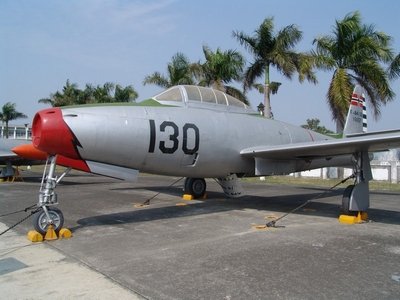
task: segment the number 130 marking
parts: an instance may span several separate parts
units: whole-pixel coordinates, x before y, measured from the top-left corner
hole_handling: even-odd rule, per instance
[[[199,144],[200,140],[199,131],[198,127],[194,124],[190,123],[185,123],[182,129],[183,133],[183,137],[182,150],[185,154],[191,155],[196,153],[199,149]],[[165,121],[160,124],[159,128],[160,132],[165,132],[167,128],[172,128],[172,134],[169,135],[169,139],[167,141],[163,141],[163,140],[159,142],[159,148],[162,153],[169,154],[173,154],[178,150],[179,146],[179,142],[178,138],[179,134],[179,128],[174,122],[170,121]],[[156,130],[155,121],[150,119],[149,121],[150,125],[150,136],[149,153],[154,153],[155,149],[156,137]],[[194,135],[194,144],[192,148],[189,148],[188,143],[188,135],[190,134]],[[171,146],[166,145],[167,142],[172,142]]]

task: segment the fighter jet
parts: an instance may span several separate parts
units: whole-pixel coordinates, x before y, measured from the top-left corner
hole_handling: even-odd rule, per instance
[[[64,164],[85,171],[115,177],[135,179],[139,171],[157,174],[186,177],[184,192],[198,198],[206,193],[206,178],[217,178],[226,194],[231,197],[241,196],[242,191],[238,177],[281,175],[323,167],[338,166],[351,166],[354,170],[355,183],[347,189],[343,198],[343,211],[365,211],[369,206],[369,194],[368,181],[372,179],[369,153],[400,147],[400,130],[363,133],[362,93],[356,89],[352,97],[343,138],[337,139],[280,121],[267,119],[238,100],[220,91],[198,86],[181,85],[172,87],[148,100],[135,104],[92,105],[44,109],[35,115],[32,128],[33,144],[15,151],[23,156],[33,147],[48,154],[49,169],[43,178],[44,184],[40,191],[38,206],[43,209],[34,222],[35,229],[43,233],[50,223],[58,230],[62,227],[62,211],[52,207],[58,203],[55,187],[60,180],[55,177],[55,167],[57,160],[64,160]]]

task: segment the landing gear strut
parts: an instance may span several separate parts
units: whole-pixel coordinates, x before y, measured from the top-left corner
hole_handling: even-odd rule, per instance
[[[354,185],[350,185],[345,189],[342,200],[342,210],[345,215],[349,215],[353,213],[365,211],[369,208],[369,182],[372,178],[372,174],[370,165],[370,161],[369,157],[368,152],[364,151],[364,152],[355,153],[354,158],[354,169],[355,181]]]
[[[33,221],[33,225],[36,231],[42,234],[45,234],[50,225],[58,233],[61,229],[64,223],[64,218],[62,213],[59,209],[51,207],[58,204],[57,193],[56,195],[55,189],[57,185],[69,172],[72,168],[68,168],[58,179],[55,175],[56,161],[56,156],[53,155],[48,157],[45,168],[44,170],[39,193],[39,200],[37,206],[42,210],[36,214]]]

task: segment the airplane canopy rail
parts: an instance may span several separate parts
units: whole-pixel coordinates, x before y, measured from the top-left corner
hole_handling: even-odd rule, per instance
[[[223,92],[211,88],[191,85],[179,85],[170,88],[153,97],[153,99],[163,104],[170,105],[212,109],[225,110],[232,112],[251,113],[256,113],[251,108],[239,100]]]

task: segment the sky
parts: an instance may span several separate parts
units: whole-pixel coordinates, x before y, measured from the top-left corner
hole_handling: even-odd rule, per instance
[[[146,99],[162,91],[162,88],[152,85],[142,86],[143,78],[156,71],[166,74],[166,67],[175,53],[182,52],[192,61],[204,60],[202,46],[206,45],[215,51],[219,46],[222,50],[235,49],[245,56],[248,64],[252,62],[252,57],[232,36],[232,31],[239,30],[251,35],[266,17],[274,17],[275,31],[295,23],[303,33],[303,38],[296,48],[301,52],[313,49],[312,41],[319,36],[331,34],[336,20],[342,19],[349,13],[359,10],[364,24],[373,24],[377,30],[382,31],[393,37],[393,49],[396,54],[400,52],[400,2],[387,0],[337,0],[333,1],[311,0],[232,0],[228,1],[216,0],[191,1],[179,0],[70,0],[66,1],[48,0],[0,0],[0,108],[7,102],[16,103],[17,110],[28,115],[29,119],[19,119],[13,123],[20,124],[31,122],[35,111],[49,107],[37,101],[61,89],[68,79],[83,89],[87,82],[95,85],[113,82],[124,86],[131,85],[139,92],[138,101]],[[317,71],[318,85],[305,82],[300,84],[295,76],[291,82],[272,69],[271,80],[282,83],[278,94],[272,96],[272,108],[275,118],[297,125],[305,124],[308,118],[317,118],[329,129],[335,128],[326,100],[327,91],[332,72]],[[368,123],[370,131],[399,128],[400,98],[400,78],[392,82],[392,87],[398,97],[381,109],[381,116],[377,121],[369,114]],[[253,109],[263,100],[263,96],[255,91],[248,94]]]

